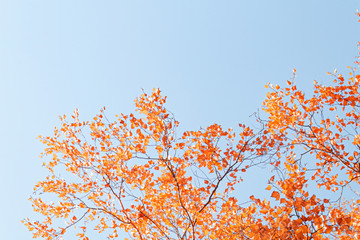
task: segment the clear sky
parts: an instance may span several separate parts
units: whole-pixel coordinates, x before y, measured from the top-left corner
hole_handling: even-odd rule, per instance
[[[1,165],[0,170],[0,240],[31,240],[31,235],[20,222],[25,217],[36,217],[27,199],[32,192],[33,185],[47,174],[38,156],[43,148],[36,138],[39,134],[48,135],[59,122],[58,115],[71,113],[75,108],[79,108],[81,120],[88,120],[97,113],[101,107],[106,106],[108,116],[133,111],[133,99],[142,93],[141,88],[148,92],[158,86],[168,98],[168,107],[175,115],[183,129],[198,129],[216,122],[227,127],[235,127],[239,122],[250,123],[249,115],[260,108],[266,93],[264,86],[267,82],[282,84],[291,77],[293,67],[297,69],[297,81],[300,86],[310,89],[314,79],[324,83],[330,80],[325,73],[336,68],[340,71],[353,64],[357,53],[356,44],[360,39],[360,24],[355,14],[360,7],[360,0],[271,1],[229,0],[224,1],[198,0],[165,1],[111,0],[104,1],[78,0],[0,0],[0,103],[1,107],[0,130]]]

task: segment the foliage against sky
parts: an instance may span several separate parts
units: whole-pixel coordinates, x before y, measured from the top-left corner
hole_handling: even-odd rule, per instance
[[[65,115],[61,117],[62,125],[56,128],[52,136],[39,138],[46,146],[44,155],[53,158],[43,163],[51,174],[35,186],[35,193],[31,199],[35,211],[44,216],[43,221],[33,221],[27,218],[24,222],[36,237],[51,239],[66,237],[67,231],[76,227],[78,239],[88,239],[87,233],[92,231],[103,232],[111,239],[116,238],[126,230],[133,239],[355,239],[358,235],[360,224],[359,194],[357,190],[360,182],[360,134],[357,129],[360,124],[360,101],[359,92],[360,76],[357,71],[358,61],[345,76],[336,71],[330,75],[333,79],[332,84],[322,85],[315,81],[312,95],[297,88],[295,68],[292,77],[284,87],[270,84],[265,86],[270,89],[263,103],[262,111],[254,116],[255,128],[240,123],[237,129],[223,129],[218,123],[196,131],[178,132],[179,123],[165,105],[166,99],[157,88],[150,94],[145,93],[135,100],[136,112],[126,115],[120,114],[115,121],[108,120],[104,109],[90,121],[81,121],[77,109],[68,121]],[[272,174],[264,188],[267,193],[267,198],[250,195],[247,203],[240,203],[238,184],[247,181],[245,173],[258,166],[264,167]],[[45,201],[41,193],[52,193],[58,201]],[[65,224],[56,219],[65,219]]]
[[[337,68],[343,74],[345,68],[353,62],[355,43],[360,37],[360,31],[354,13],[360,6],[359,0],[277,1],[255,1],[231,0],[224,2],[203,0],[195,1],[168,1],[158,0],[146,2],[110,0],[105,2],[89,0],[70,1],[24,0],[0,0],[0,57],[1,101],[2,117],[0,121],[1,143],[2,149],[0,177],[1,198],[0,239],[32,239],[32,234],[20,221],[25,215],[35,220],[39,217],[32,209],[28,198],[36,182],[47,177],[46,168],[40,168],[41,162],[38,157],[44,146],[35,138],[40,134],[50,137],[54,126],[59,126],[58,114],[70,115],[75,108],[79,108],[83,120],[89,120],[104,105],[110,120],[118,112],[128,113],[132,111],[131,100],[140,95],[142,87],[148,93],[155,87],[159,87],[168,97],[166,105],[181,123],[178,128],[179,133],[185,130],[208,126],[214,123],[221,124],[225,130],[232,126],[236,131],[239,121],[252,126],[252,119],[247,117],[258,109],[267,91],[263,86],[268,82],[282,85],[289,77],[294,66],[298,71],[296,78],[297,86],[308,93],[314,79],[325,84],[331,79],[324,74]],[[256,174],[250,170],[244,173],[249,181],[240,183],[242,201],[246,201],[251,194],[268,198],[262,184],[269,178],[263,168],[253,168]],[[92,239],[99,235],[88,232]]]

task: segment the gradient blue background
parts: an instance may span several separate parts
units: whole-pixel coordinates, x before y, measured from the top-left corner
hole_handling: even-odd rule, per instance
[[[260,108],[266,93],[264,86],[267,82],[282,84],[291,77],[293,68],[297,68],[297,83],[304,88],[310,90],[314,79],[324,83],[330,80],[325,73],[336,69],[346,71],[346,66],[353,66],[357,52],[356,44],[360,39],[360,24],[355,14],[360,5],[359,0],[271,1],[210,1],[197,0],[168,1],[146,1],[34,0],[0,0],[0,117],[0,163],[0,240],[28,240],[32,236],[20,222],[25,217],[36,217],[27,199],[32,192],[33,185],[47,174],[38,156],[43,148],[36,138],[40,134],[44,135],[51,134],[53,127],[59,124],[58,115],[71,113],[75,108],[79,108],[81,120],[88,120],[97,113],[101,107],[106,106],[108,116],[133,111],[133,99],[142,93],[141,88],[149,92],[155,87],[159,87],[168,98],[168,107],[180,122],[183,129],[196,129],[216,122],[227,127],[235,127],[239,122],[250,123],[249,115]],[[256,183],[248,182],[248,189],[253,189]],[[96,239],[95,233],[91,239]]]

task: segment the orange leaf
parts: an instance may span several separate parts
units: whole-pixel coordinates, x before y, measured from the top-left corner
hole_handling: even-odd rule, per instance
[[[277,199],[275,200],[279,200],[280,196],[279,192],[275,191],[274,190],[271,196],[272,197]]]

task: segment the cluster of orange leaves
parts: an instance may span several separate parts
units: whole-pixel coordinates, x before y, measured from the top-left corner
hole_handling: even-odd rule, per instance
[[[136,114],[116,116],[116,121],[109,121],[102,110],[91,122],[81,122],[77,110],[69,121],[63,115],[61,127],[54,130],[54,136],[40,138],[46,146],[43,156],[52,156],[44,164],[49,171],[49,176],[35,185],[35,192],[31,199],[34,210],[44,216],[42,221],[23,220],[34,236],[46,239],[61,239],[71,229],[76,232],[78,239],[88,240],[88,230],[104,233],[110,239],[117,239],[126,231],[132,239],[331,239],[356,239],[360,230],[360,202],[357,190],[360,183],[360,134],[357,130],[360,123],[360,98],[359,91],[360,77],[353,68],[348,78],[336,73],[330,75],[335,81],[327,87],[314,82],[314,91],[310,97],[306,97],[304,91],[298,90],[294,80],[289,81],[286,87],[267,85],[271,89],[262,105],[266,117],[256,116],[259,128],[253,129],[240,123],[238,132],[231,129],[225,130],[217,124],[195,131],[186,131],[177,137],[179,123],[165,107],[166,100],[157,88],[149,95],[145,93],[135,100]],[[242,180],[246,182],[245,172],[255,169],[259,165],[274,173],[265,186],[268,200],[251,195],[246,203],[240,205],[241,189],[236,188]],[[42,196],[46,193],[58,201],[54,203]]]

